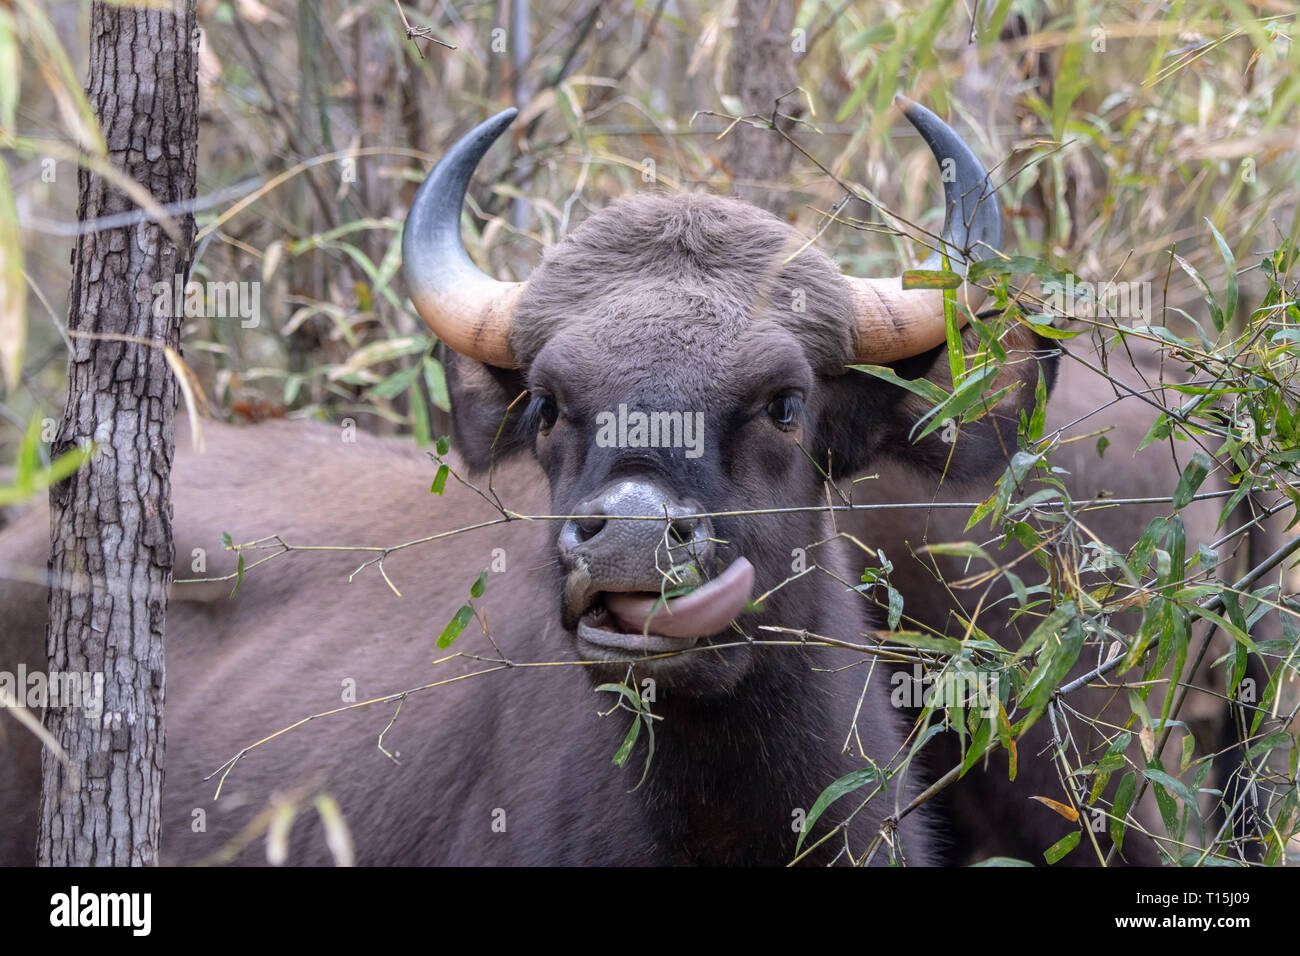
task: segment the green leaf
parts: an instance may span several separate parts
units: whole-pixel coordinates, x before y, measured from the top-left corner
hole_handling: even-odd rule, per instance
[[[357,296],[357,307],[359,312],[369,312],[373,310],[373,300],[370,284],[361,280],[354,281],[354,290]]]
[[[1032,329],[1034,333],[1045,338],[1057,340],[1064,340],[1076,337],[1086,332],[1087,328],[1069,329],[1063,329],[1054,327],[1055,316],[1034,314],[1022,315],[1017,313],[1016,317],[1018,321]]]
[[[921,550],[926,553],[980,559],[996,567],[997,562],[981,547],[972,541],[961,541],[959,542],[943,542],[925,545]]]
[[[1171,779],[1159,769],[1157,761],[1151,761],[1151,765],[1142,772],[1152,782],[1151,791],[1155,798],[1163,822],[1167,832],[1176,836],[1178,828],[1178,820],[1177,805],[1174,798],[1170,793],[1162,781]]]
[[[1077,617],[1071,616],[1064,632],[1056,642],[1050,636],[1046,640],[1038,664],[1021,693],[1021,703],[1030,710],[1021,723],[1022,730],[1033,724],[1046,708],[1053,694],[1077,659],[1083,647],[1085,632]]]
[[[911,631],[896,631],[889,634],[886,640],[923,650],[952,655],[959,655],[962,650],[962,642],[954,638],[937,636]]]
[[[1011,525],[1010,534],[1027,550],[1032,550],[1041,543],[1041,535],[1025,521],[1016,521]]]
[[[963,382],[967,373],[962,335],[963,318],[959,311],[954,291],[946,288],[943,295],[944,305],[945,335],[952,382]],[[943,261],[946,265],[948,260],[945,254]]]
[[[1246,753],[1246,760],[1250,761],[1281,747],[1291,748],[1295,743],[1291,735],[1283,731],[1278,731],[1269,734],[1251,746]]]
[[[904,605],[902,594],[892,587],[888,587],[888,609],[887,626],[890,631],[896,631],[900,623]]]
[[[805,825],[799,835],[796,845],[796,854],[798,853],[806,836],[812,829],[814,824],[831,804],[847,794],[879,781],[879,775],[875,768],[869,767],[853,771],[838,779],[825,789],[816,799],[805,820]]]
[[[488,575],[488,571],[484,569],[471,587],[470,592],[471,598],[481,598],[485,590]]]
[[[654,726],[649,716],[644,714],[640,717],[648,733],[647,744],[647,752],[642,775],[632,792],[639,789],[647,777],[655,754],[655,737]]]
[[[1117,787],[1112,810],[1112,818],[1110,822],[1110,832],[1112,840],[1117,849],[1122,850],[1123,843],[1126,830],[1126,816],[1130,809],[1136,792],[1137,780],[1136,772],[1130,771],[1124,775]]]
[[[430,493],[442,496],[444,492],[447,479],[450,469],[446,464],[441,464],[436,473],[430,489]]]
[[[1184,470],[1174,493],[1172,506],[1175,511],[1185,508],[1191,501],[1195,493],[1205,479],[1212,464],[1209,458],[1203,453],[1198,451],[1193,456],[1191,461]]]
[[[913,269],[904,271],[902,277],[902,289],[907,290],[956,289],[962,285],[962,279],[960,275],[949,270],[929,270]]]
[[[1171,436],[1174,425],[1173,419],[1165,413],[1160,413],[1153,424],[1139,444],[1137,450],[1139,451],[1157,441],[1163,441]]]
[[[437,641],[437,648],[446,649],[457,639],[474,616],[473,609],[468,605],[462,605],[443,630]]]
[[[424,356],[423,367],[424,376],[431,400],[436,407],[445,412],[451,412],[451,403],[443,364],[430,356]]]
[[[1204,544],[1198,545],[1198,556],[1200,565],[1204,570],[1211,571],[1217,567],[1218,561],[1218,552]]]
[[[1042,437],[1044,431],[1046,418],[1046,407],[1048,396],[1046,382],[1043,367],[1039,365],[1035,390],[1035,403],[1033,411],[1029,419],[1026,435],[1029,440],[1036,441]]]
[[[22,502],[62,481],[74,473],[98,452],[97,446],[75,447],[64,453],[47,467],[40,467],[39,442],[41,420],[33,415],[19,445],[14,470],[13,483],[8,486],[0,485],[0,507]]]
[[[233,598],[241,585],[244,576],[245,568],[245,561],[242,552],[237,554],[236,581],[229,597]]]
[[[992,403],[993,396],[986,395],[987,386],[996,375],[998,370],[995,365],[989,364],[973,371],[943,402],[923,416],[914,426],[913,431],[929,419],[929,424],[913,437],[912,441],[919,441],[943,425],[944,420],[957,417],[976,404],[987,399]]]
[[[972,282],[977,282],[992,276],[1021,275],[1030,275],[1065,286],[1069,272],[1056,269],[1044,262],[1035,258],[1014,256],[1010,257],[993,256],[970,264],[967,270],[967,279]]]
[[[641,778],[629,793],[638,790],[647,778],[655,753],[655,733],[653,724],[644,702],[636,691],[624,684],[606,683],[597,686],[594,691],[616,693],[623,697],[628,709],[635,711],[634,726],[630,728],[612,763],[622,767],[630,755],[640,732],[640,725],[643,724],[647,733],[647,753]]]
[[[1018,661],[1023,659],[1031,654],[1051,636],[1061,633],[1077,614],[1075,605],[1071,603],[1058,606],[1035,629],[1030,636],[1015,653],[1013,660]]]
[[[39,452],[41,420],[34,414],[29,421],[26,431],[19,445],[14,472],[14,486],[21,489],[34,488],[34,477],[38,471],[40,460]]]
[[[1225,327],[1225,317],[1223,311],[1213,295],[1207,282],[1195,268],[1181,256],[1175,253],[1173,257],[1178,264],[1193,281],[1210,310],[1212,321],[1216,330],[1222,332]]]
[[[283,401],[286,406],[292,406],[298,396],[305,381],[305,376],[301,374],[295,373],[286,376],[283,392]]]
[[[441,457],[446,455],[450,448],[450,438],[446,436],[442,436],[437,439],[435,445],[436,454]]]
[[[1088,69],[1084,65],[1085,52],[1090,42],[1089,32],[1077,25],[1067,36],[1062,46],[1059,61],[1052,84],[1052,101],[1050,107],[1052,139],[1059,141],[1063,139],[1073,103],[1080,94],[1092,85],[1093,79]]]
[[[1210,219],[1205,220],[1211,231],[1225,264],[1227,285],[1227,297],[1223,310],[1225,321],[1231,322],[1236,314],[1238,299],[1238,287],[1235,260],[1230,248],[1219,231]]]
[[[373,342],[362,347],[355,352],[343,363],[331,369],[328,376],[330,380],[335,381],[380,362],[391,361],[407,355],[424,352],[429,346],[429,340],[423,336],[417,335]]]
[[[886,367],[873,365],[850,365],[849,368],[867,373],[911,392],[935,404],[940,403],[949,397],[947,392],[926,378],[904,379],[897,375],[893,370]]]
[[[1035,865],[1030,862],[1011,857],[995,856],[971,865],[974,867],[1028,867],[1032,868]]]
[[[978,761],[988,749],[992,741],[995,723],[995,719],[982,718],[973,736],[961,766],[960,774],[964,776]]]
[[[390,400],[409,389],[421,369],[417,364],[408,368],[402,369],[392,374],[370,389],[369,393],[372,397],[386,400]]]
[[[639,736],[642,722],[640,716],[636,715],[633,719],[625,738],[613,758],[612,763],[617,766],[623,767],[629,758]]]
[[[418,387],[413,387],[409,393],[413,434],[417,445],[424,446],[430,442],[431,438],[430,426],[427,407],[423,395]]]
[[[1054,864],[1067,855],[1078,845],[1082,835],[1081,831],[1076,830],[1055,843],[1044,852],[1044,857],[1048,864]]]
[[[1157,516],[1151,520],[1131,552],[1133,568],[1138,571],[1146,568],[1157,543],[1165,536],[1169,524],[1168,519],[1162,516]]]
[[[1237,642],[1246,649],[1256,654],[1260,654],[1260,650],[1253,640],[1245,630],[1225,617],[1198,606],[1194,606],[1189,609],[1191,614],[1213,622],[1228,633]]]
[[[624,684],[618,683],[606,683],[598,685],[594,689],[595,692],[606,692],[617,693],[626,699],[635,711],[640,711],[642,704],[641,699],[637,693],[631,688]]]
[[[1180,773],[1185,772],[1192,762],[1195,750],[1195,737],[1190,733],[1183,735],[1180,762]]]
[[[1192,805],[1196,803],[1195,797],[1183,782],[1163,771],[1149,766],[1143,772],[1145,776],[1155,784],[1160,784],[1173,793],[1186,804]]]
[[[69,450],[52,462],[50,466],[37,473],[36,478],[37,484],[44,488],[55,485],[71,475],[94,456],[98,448],[92,445],[89,449],[76,448]]]

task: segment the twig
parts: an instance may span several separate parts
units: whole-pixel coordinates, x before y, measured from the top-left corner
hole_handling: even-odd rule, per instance
[[[433,35],[432,27],[413,27],[406,16],[399,0],[393,0],[402,21],[407,40],[427,39],[449,50],[453,50],[457,47],[446,42]],[[416,50],[421,59],[426,59],[418,43],[414,43]]]

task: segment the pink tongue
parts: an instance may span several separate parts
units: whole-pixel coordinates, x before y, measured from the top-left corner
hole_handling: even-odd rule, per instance
[[[711,635],[720,632],[739,614],[750,595],[754,579],[754,568],[742,557],[736,559],[722,574],[688,594],[667,600],[642,593],[605,592],[605,606],[629,632],[642,631],[669,637],[690,638]]]

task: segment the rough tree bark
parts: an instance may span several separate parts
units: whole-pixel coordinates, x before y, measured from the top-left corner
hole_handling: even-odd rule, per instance
[[[739,0],[730,60],[730,88],[740,99],[746,112],[769,118],[777,99],[798,85],[792,36],[796,0]],[[795,153],[792,147],[775,131],[739,124],[728,134],[724,160],[733,177],[733,194],[779,215],[784,215],[788,202],[785,191],[761,185],[782,179],[790,170]],[[782,112],[794,116],[802,112],[802,98],[797,94],[782,101]]]
[[[149,865],[157,862],[162,768],[164,679],[163,628],[173,557],[170,492],[177,387],[161,346],[179,347],[180,320],[169,306],[155,312],[152,285],[188,275],[193,255],[194,220],[189,214],[175,219],[182,238],[178,246],[156,222],[82,234],[75,247],[68,325],[73,342],[68,367],[68,399],[53,450],[56,456],[83,441],[94,441],[100,453],[76,475],[51,490],[50,626],[46,636],[50,673],[103,673],[103,713],[96,718],[81,708],[49,707],[44,721],[69,758],[73,779],[53,752],[44,750],[38,861],[43,865]],[[194,198],[197,139],[197,41],[194,0],[174,0],[170,9],[138,9],[97,2],[91,8],[88,98],[101,124],[112,164],[165,204]],[[83,169],[79,175],[80,221],[133,210],[135,204],[105,181]],[[126,335],[148,340],[148,345],[103,337]]]

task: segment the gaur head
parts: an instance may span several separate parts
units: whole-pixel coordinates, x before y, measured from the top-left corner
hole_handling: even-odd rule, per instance
[[[819,601],[815,585],[779,589],[757,610],[746,603],[791,577],[791,551],[826,538],[825,482],[859,474],[880,456],[894,456],[954,475],[982,473],[1005,461],[1015,445],[1015,402],[964,427],[955,448],[935,437],[913,444],[907,436],[919,413],[905,391],[847,366],[860,363],[891,365],[903,377],[942,376],[948,369],[942,292],[903,289],[900,278],[851,278],[788,224],[744,202],[708,196],[648,194],[617,200],[552,248],[525,283],[500,282],[480,272],[465,253],[458,224],[466,187],[479,160],[516,114],[508,109],[463,137],[430,174],[412,202],[403,237],[403,268],[413,302],[428,325],[458,356],[449,361],[458,449],[474,470],[517,453],[534,454],[549,480],[553,514],[573,516],[555,524],[553,539],[561,622],[582,658],[624,662],[672,679],[676,687],[725,692],[743,677],[754,655],[670,654],[701,644],[743,641],[732,622],[747,627],[761,620],[812,628]],[[904,110],[947,172],[944,246],[955,270],[1001,245],[1001,213],[982,164],[949,127],[921,106],[904,100]],[[739,516],[732,512],[800,508]],[[937,253],[924,266],[940,269]]]

